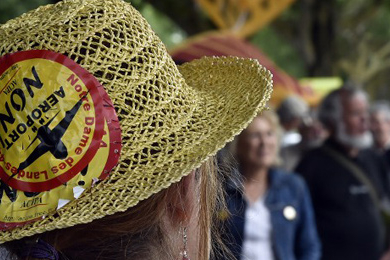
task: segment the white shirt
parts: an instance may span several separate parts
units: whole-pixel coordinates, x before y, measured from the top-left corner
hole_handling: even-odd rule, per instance
[[[271,234],[272,228],[271,224],[270,213],[264,202],[264,196],[258,200],[252,205],[248,205],[247,209],[246,207],[245,217],[244,236],[242,252],[242,260],[273,260],[274,258],[272,249],[271,238]]]

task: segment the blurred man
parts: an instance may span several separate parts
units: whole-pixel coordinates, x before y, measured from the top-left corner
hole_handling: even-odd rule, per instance
[[[292,145],[281,147],[280,153],[281,159],[281,163],[280,167],[285,170],[290,172],[294,171],[297,165],[301,159],[304,154],[309,150],[317,147],[321,145],[323,141],[327,138],[328,134],[326,130],[318,119],[317,111],[312,110],[310,113],[310,120],[307,119],[302,121],[298,128],[298,131],[301,137],[301,139],[299,143]]]
[[[301,140],[301,136],[298,132],[298,128],[304,121],[311,120],[309,113],[309,107],[307,103],[302,99],[297,96],[293,95],[285,98],[280,105],[277,110],[278,118],[279,116],[280,123],[283,129],[283,133],[281,143],[281,147],[285,147],[299,143]]]
[[[372,137],[369,129],[368,103],[365,93],[351,86],[346,86],[341,89],[332,92],[324,99],[319,109],[319,119],[329,131],[329,138],[319,147],[307,153],[296,169],[306,180],[312,195],[314,209],[319,233],[323,246],[323,260],[373,260],[380,259],[385,250],[384,224],[381,217],[380,206],[385,190],[386,167],[383,161],[371,150],[364,150],[372,145]]]
[[[385,101],[379,101],[372,104],[370,111],[371,126],[371,130],[373,134],[374,140],[374,147],[379,153],[383,155],[389,166],[390,166],[390,106],[389,102]]]
[[[306,101],[295,95],[292,95],[287,97],[282,101],[277,110],[277,114],[279,118],[282,129],[282,133],[280,145],[281,149],[280,154],[282,163],[281,168],[282,168],[288,171],[292,171],[300,160],[302,154],[306,148],[303,141],[303,137],[299,131],[301,126],[306,125],[308,126],[312,124],[313,121],[310,116],[309,111],[309,107]]]

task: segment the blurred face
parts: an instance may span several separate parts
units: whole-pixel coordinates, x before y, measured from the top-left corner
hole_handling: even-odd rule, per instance
[[[361,95],[357,94],[357,95],[347,98],[343,99],[343,112],[342,116],[346,132],[349,136],[354,137],[360,136],[366,133],[369,129],[368,103],[365,97]]]
[[[368,103],[366,99],[363,95],[358,94],[351,97],[342,99],[343,110],[342,113],[342,120],[338,122],[337,133],[337,137],[340,142],[348,147],[362,149],[370,147],[372,144],[372,136],[369,130]]]
[[[377,112],[372,114],[370,118],[371,125],[371,129],[376,145],[382,148],[390,141],[390,120],[387,119],[383,111],[379,111]]]
[[[328,132],[318,120],[313,118],[312,122],[308,124],[301,124],[299,128],[299,133],[301,134],[302,138],[302,142],[308,147],[313,147],[319,145],[322,141],[326,139],[328,135]]]
[[[277,154],[277,147],[278,145],[276,129],[274,129],[269,121],[263,117],[260,116],[255,118],[253,122],[249,125],[247,129],[243,131],[238,140],[237,146],[237,150],[239,161],[246,166],[253,167],[269,168],[275,162]]]

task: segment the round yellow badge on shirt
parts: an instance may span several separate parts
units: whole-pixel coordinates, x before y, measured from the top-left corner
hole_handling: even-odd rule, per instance
[[[286,219],[291,221],[295,219],[296,219],[297,215],[296,209],[292,206],[286,206],[283,210],[283,214]]]

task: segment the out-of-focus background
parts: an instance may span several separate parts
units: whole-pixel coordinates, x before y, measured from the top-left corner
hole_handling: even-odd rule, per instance
[[[339,259],[369,260],[373,259],[390,260],[390,242],[385,239],[384,231],[390,236],[390,121],[390,40],[390,0],[133,0],[132,4],[140,11],[163,41],[177,65],[204,56],[236,56],[257,59],[274,74],[274,90],[269,105],[271,109],[256,117],[246,130],[217,155],[219,163],[228,165],[229,177],[238,177],[226,181],[227,198],[230,214],[220,214],[227,224],[226,243],[238,259],[290,259],[330,260]],[[57,0],[0,0],[0,24],[44,4],[56,4]],[[331,91],[345,86],[341,90]]]
[[[275,74],[275,89],[271,103],[276,107],[287,95],[294,93],[302,97],[312,106],[316,106],[323,95],[346,81],[352,81],[361,85],[369,94],[372,100],[390,98],[389,86],[390,76],[387,72],[390,66],[390,2],[386,0],[213,0],[135,0],[131,3],[144,15],[164,42],[178,63],[206,55],[232,55],[257,58]],[[57,0],[0,0],[0,24],[21,14],[44,4],[55,4]]]

